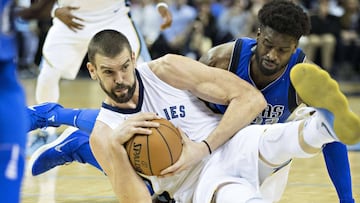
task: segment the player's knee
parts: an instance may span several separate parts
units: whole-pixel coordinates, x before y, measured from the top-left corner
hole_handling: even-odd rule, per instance
[[[227,184],[222,186],[218,189],[214,195],[215,202],[220,203],[233,203],[235,199],[237,203],[263,203],[267,202],[265,201],[261,198],[256,190],[251,184],[247,183],[233,183],[231,184]]]

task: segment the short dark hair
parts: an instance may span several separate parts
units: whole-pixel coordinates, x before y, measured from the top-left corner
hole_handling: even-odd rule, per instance
[[[95,54],[100,54],[109,57],[114,57],[125,49],[125,48],[129,50],[130,54],[132,52],[130,44],[126,36],[119,32],[115,30],[102,30],[94,35],[89,44],[88,49],[88,58],[89,62],[95,64]]]
[[[299,6],[289,0],[273,0],[263,6],[260,10],[258,14],[258,19],[260,23],[260,27],[263,26],[267,26],[271,28],[280,33],[286,34],[294,37],[298,40],[302,35],[306,35],[309,33],[311,26],[310,22],[309,17],[305,11]]]

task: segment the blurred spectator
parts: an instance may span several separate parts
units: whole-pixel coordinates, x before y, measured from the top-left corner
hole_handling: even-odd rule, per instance
[[[131,12],[132,18],[140,30],[144,38],[147,47],[151,47],[154,42],[158,37],[159,36],[161,31],[160,26],[162,22],[162,18],[158,12],[156,6],[157,2],[154,0],[141,0],[137,1],[132,1],[131,8]]]
[[[38,47],[38,36],[36,32],[36,21],[31,21],[25,20],[20,17],[15,17],[15,26],[16,34],[18,45],[18,70],[20,77],[24,78],[35,77],[37,74],[37,67],[34,62],[36,54]],[[17,9],[20,9],[28,7],[32,4],[30,0],[18,0],[16,3]]]
[[[172,26],[162,32],[153,44],[150,49],[150,53],[152,58],[157,58],[164,55],[168,53],[180,54],[184,55],[184,51],[185,45],[189,38],[189,34],[192,28],[192,25],[197,15],[197,12],[195,8],[189,5],[187,0],[174,0],[169,2],[169,9],[172,14],[173,20]]]
[[[302,48],[310,60],[315,62],[325,69],[330,72],[333,66],[335,53],[335,48],[337,44],[337,39],[339,38],[340,28],[340,21],[338,17],[329,13],[329,0],[320,0],[318,6],[310,15],[311,23],[312,27],[310,33],[307,38],[307,41],[303,41]],[[316,55],[319,51],[320,56]],[[319,62],[318,57],[320,57],[320,61]]]
[[[211,39],[205,35],[204,27],[203,23],[199,20],[196,20],[193,24],[193,28],[191,33],[190,34],[189,41],[187,47],[186,55],[196,60],[197,60],[209,50],[213,45]]]
[[[220,16],[217,21],[217,25],[219,32],[218,40],[222,43],[241,37],[248,36],[252,36],[253,31],[254,19],[250,11],[251,3],[247,0],[232,0],[227,6],[226,10],[224,10]]]
[[[218,28],[223,32],[228,32],[234,39],[237,38],[247,36],[252,36],[253,30],[252,30],[254,23],[253,17],[250,11],[251,5],[249,1],[250,0],[233,0],[229,6],[229,9],[222,13],[222,14],[218,20]]]
[[[230,0],[213,0],[213,2],[211,4],[210,9],[212,14],[215,18],[219,18],[219,17],[225,9],[225,5],[228,4],[229,1],[232,1]]]
[[[360,73],[360,15],[360,8],[358,0],[344,0],[343,3],[344,8],[344,12],[343,17],[342,15],[340,19],[341,25],[341,33],[340,37],[341,41],[341,62],[348,61],[353,69],[359,73]]]
[[[198,11],[197,20],[202,23],[204,32],[204,34],[206,37],[211,39],[211,42],[213,45],[217,44],[216,41],[218,39],[216,39],[218,31],[216,25],[216,18],[211,11],[211,0],[197,0],[195,5]]]

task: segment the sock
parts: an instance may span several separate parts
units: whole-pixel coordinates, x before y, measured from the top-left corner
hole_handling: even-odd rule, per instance
[[[58,116],[57,123],[65,124],[67,125],[76,127],[80,129],[89,133],[91,132],[95,123],[97,115],[98,115],[99,111],[98,109],[71,109],[65,108],[58,111]]]
[[[89,133],[79,130],[77,130],[72,133],[72,134],[76,134],[77,139],[78,137],[77,141],[72,144],[72,146],[68,146],[71,148],[72,153],[72,157],[77,161],[81,163],[87,163],[95,167],[101,171],[102,171],[102,169],[96,160],[91,150],[89,143]]]
[[[352,192],[351,177],[347,149],[345,145],[339,142],[335,142],[326,144],[323,150],[323,153],[329,175],[336,189],[340,202],[341,203],[354,203]]]
[[[77,116],[75,123],[78,128],[89,133],[91,133],[94,126],[95,122],[100,110],[98,109],[83,109],[85,110],[80,110],[79,114]]]
[[[303,127],[304,123],[303,121],[296,121],[282,124],[273,124],[268,126],[261,137],[259,142],[259,146],[260,158],[268,164],[268,165],[279,166],[283,164],[293,158],[309,158],[314,156],[321,151],[321,147],[314,147],[308,144],[304,138],[307,133]],[[316,136],[312,134],[311,136]]]
[[[303,134],[304,142],[308,145],[317,148],[322,148],[323,145],[327,143],[331,143],[331,142],[335,141],[334,138],[329,135],[325,129],[320,127],[321,124],[319,122],[315,117],[311,117],[313,118],[306,119],[304,125],[303,130]]]
[[[76,151],[76,153],[74,153],[74,157],[78,162],[83,163],[87,163],[95,167],[101,171],[103,171],[101,167],[97,161],[96,160],[90,148],[89,142],[87,142],[79,147]]]

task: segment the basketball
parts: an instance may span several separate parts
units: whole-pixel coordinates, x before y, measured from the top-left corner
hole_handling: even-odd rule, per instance
[[[140,135],[142,134],[134,135],[126,144],[126,150],[130,161],[133,167],[136,171],[145,175],[154,176],[160,175],[160,171],[170,166],[176,162],[179,158],[181,154],[182,150],[182,140],[180,132],[178,130],[172,123],[165,119],[158,119],[153,121],[160,122],[160,126],[157,128],[151,128],[153,134],[147,135]]]

